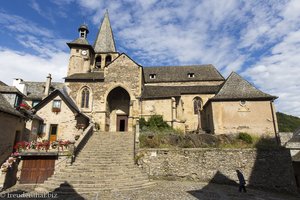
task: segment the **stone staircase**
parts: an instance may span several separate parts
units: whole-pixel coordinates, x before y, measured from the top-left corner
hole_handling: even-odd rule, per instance
[[[95,193],[103,191],[114,191],[140,189],[151,186],[155,183],[149,181],[148,175],[142,172],[137,165],[134,164],[134,134],[130,132],[95,132],[77,157],[73,165],[67,167],[54,172],[54,175],[46,180],[42,186],[48,190],[67,194],[72,193],[84,194],[85,193]]]

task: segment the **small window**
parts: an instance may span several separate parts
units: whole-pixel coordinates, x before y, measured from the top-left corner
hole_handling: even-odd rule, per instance
[[[76,53],[79,53],[79,49],[76,49]]]
[[[188,73],[187,76],[188,74],[188,78],[194,78],[195,76],[195,74],[193,73]]]
[[[16,108],[20,106],[22,102],[22,97],[20,95],[16,95],[15,97],[15,101],[14,106]]]
[[[53,103],[53,108],[61,108],[61,100],[54,100]]]
[[[240,102],[240,103],[242,106],[246,104],[246,102],[247,101],[243,100],[241,101]]]
[[[90,92],[89,92],[88,88],[84,88],[82,91],[81,96],[81,108],[89,108],[89,96]]]
[[[105,59],[105,65],[107,65],[111,63],[112,59],[111,55],[107,55]]]
[[[156,79],[156,74],[150,74],[149,77],[151,79]]]
[[[40,135],[46,132],[46,124],[44,123],[45,124],[41,124],[39,125],[38,134]]]
[[[194,113],[195,115],[199,114],[202,108],[202,99],[199,97],[195,97],[194,100],[193,105],[194,103]]]
[[[97,68],[101,68],[101,56],[97,56],[95,60],[95,67]]]
[[[53,103],[52,108],[52,112],[55,112],[57,115],[61,110],[61,100],[54,100]]]

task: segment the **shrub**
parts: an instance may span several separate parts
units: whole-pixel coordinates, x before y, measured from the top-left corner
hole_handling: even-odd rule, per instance
[[[252,136],[247,133],[239,133],[238,138],[239,139],[247,143],[248,144],[252,144],[253,143],[253,139]]]
[[[158,115],[152,115],[147,122],[144,118],[140,118],[139,122],[140,126],[140,130],[143,131],[159,131],[172,130],[172,128],[164,121],[162,116]]]
[[[149,126],[148,125],[147,120],[146,122],[145,117],[144,119],[143,117],[139,119],[139,125],[141,130],[145,127]]]
[[[160,147],[162,135],[160,134],[150,135],[152,134],[141,134],[139,138],[140,143],[140,147],[143,148],[158,148]]]
[[[158,115],[154,115],[150,117],[148,121],[148,126],[152,129],[157,129],[155,128],[162,129],[167,129],[171,127],[164,121],[162,116]]]

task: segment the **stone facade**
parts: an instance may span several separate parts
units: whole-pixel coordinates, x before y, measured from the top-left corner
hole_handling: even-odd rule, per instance
[[[58,95],[49,101],[43,106],[36,111],[37,115],[44,119],[44,126],[42,135],[41,139],[50,140],[51,125],[57,125],[56,139],[53,138],[52,140],[66,140],[75,141],[75,135],[81,135],[83,131],[83,127],[78,129],[78,125],[84,124],[82,126],[86,127],[88,123],[84,118],[79,116],[76,112],[72,111],[67,103],[63,99],[62,97]],[[53,101],[55,101],[58,100],[61,102],[60,111],[57,112],[53,111]]]
[[[2,164],[12,152],[13,150],[14,143],[22,139],[23,134],[25,127],[25,119],[21,117],[17,116],[16,116],[2,112],[0,112],[0,128],[1,126],[0,133],[0,163]]]
[[[243,174],[246,180],[247,185],[260,188],[289,192],[296,192],[296,187],[291,158],[289,151],[284,149],[276,150],[235,149],[207,149],[182,149],[178,150],[164,149],[140,149],[139,154],[138,154],[140,158],[138,162],[141,166],[149,175],[152,179],[183,180],[191,180],[203,182],[214,182],[224,184],[234,184],[239,181],[236,174],[236,170],[240,170]]]
[[[242,132],[258,135],[262,134],[274,136],[274,133],[278,132],[276,114],[273,108],[273,103],[268,101],[228,101],[224,102],[212,102],[210,106],[206,111],[207,127],[211,127],[210,131],[216,134],[224,134]]]
[[[272,102],[276,97],[264,93],[255,88],[241,77],[233,72],[226,81],[213,65],[154,67],[142,67],[125,54],[120,54],[116,50],[108,13],[106,13],[93,46],[90,45],[87,39],[88,29],[85,24],[79,27],[79,38],[67,44],[70,48],[70,58],[67,76],[64,83],[68,88],[69,94],[82,112],[89,116],[93,122],[98,123],[101,131],[134,131],[137,123],[137,119],[143,117],[147,119],[153,115],[162,115],[165,121],[174,128],[186,131],[204,130],[211,133],[222,134],[244,132],[259,134],[273,134],[277,132],[277,125],[275,113]],[[87,101],[85,92],[88,91],[89,96]],[[200,101],[195,108],[195,100]],[[247,103],[241,107],[242,101]]]

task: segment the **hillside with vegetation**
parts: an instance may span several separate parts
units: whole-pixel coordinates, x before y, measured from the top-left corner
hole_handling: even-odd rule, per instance
[[[277,112],[276,115],[277,115],[278,127],[280,132],[293,132],[298,128],[300,127],[300,118],[295,116],[289,115],[279,112]]]
[[[155,115],[146,120],[140,117],[140,147],[143,148],[252,148],[263,149],[278,148],[275,138],[271,137],[260,137],[246,133],[213,135],[215,134],[200,134],[192,132],[184,134],[182,131],[174,129],[171,127],[163,120],[162,116]]]

